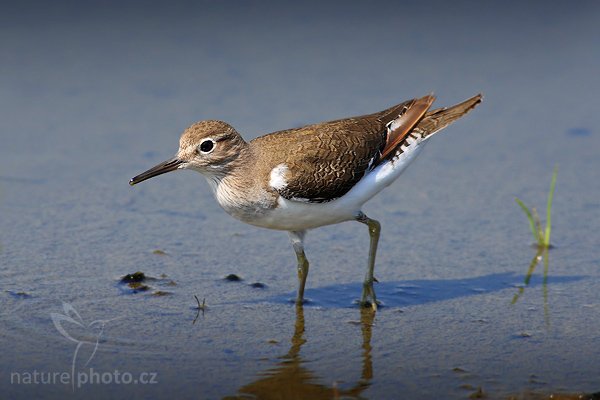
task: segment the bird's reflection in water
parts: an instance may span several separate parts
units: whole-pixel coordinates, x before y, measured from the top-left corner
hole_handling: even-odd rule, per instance
[[[296,318],[294,334],[291,340],[291,346],[289,350],[274,367],[261,374],[261,378],[240,388],[237,395],[224,399],[316,399],[364,399],[362,393],[368,388],[373,377],[371,350],[371,343],[372,329],[375,313],[369,308],[361,308],[361,318],[360,325],[362,333],[362,372],[359,380],[349,389],[338,388],[336,384],[327,385],[320,383],[321,379],[312,371],[308,369],[300,354],[301,347],[307,341],[304,337],[305,328],[304,311],[302,305],[297,305],[296,310]]]

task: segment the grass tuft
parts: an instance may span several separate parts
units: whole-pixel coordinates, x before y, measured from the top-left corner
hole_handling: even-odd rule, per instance
[[[521,208],[527,217],[534,240],[537,244],[538,248],[546,249],[551,247],[550,241],[551,227],[551,211],[557,176],[558,166],[555,166],[553,172],[547,203],[546,218],[546,225],[544,230],[539,215],[534,207],[530,210],[519,198],[515,198],[516,202]]]

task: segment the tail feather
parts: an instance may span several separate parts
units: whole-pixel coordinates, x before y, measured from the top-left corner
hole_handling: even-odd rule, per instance
[[[479,94],[451,107],[437,109],[427,112],[415,128],[413,132],[420,134],[424,139],[432,135],[441,130],[470,111],[482,101],[483,95]]]

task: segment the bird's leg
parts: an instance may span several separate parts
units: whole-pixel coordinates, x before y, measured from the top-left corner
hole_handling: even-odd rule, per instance
[[[367,225],[369,229],[370,241],[368,268],[363,285],[363,289],[361,299],[361,306],[371,306],[375,311],[377,308],[377,302],[373,284],[375,280],[374,275],[374,270],[377,248],[380,235],[381,227],[380,223],[376,220],[368,218],[364,213],[360,212],[356,218],[357,221]],[[368,301],[370,296],[371,302]]]
[[[297,269],[299,284],[298,292],[297,293],[296,304],[302,304],[304,300],[304,291],[307,277],[309,269],[309,263],[305,255],[304,248],[304,237],[307,231],[289,231],[288,234],[293,247],[296,254],[298,264]]]

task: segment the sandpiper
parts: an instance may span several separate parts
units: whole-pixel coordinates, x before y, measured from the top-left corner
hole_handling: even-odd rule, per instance
[[[452,107],[429,110],[435,98],[432,94],[421,98],[409,100],[377,113],[315,124],[268,134],[246,142],[233,127],[222,121],[208,120],[195,123],[183,132],[176,156],[131,179],[131,186],[158,175],[180,169],[190,169],[201,173],[207,179],[219,204],[227,213],[246,223],[265,228],[287,231],[297,258],[297,271],[299,282],[296,302],[302,304],[309,265],[304,250],[304,237],[309,229],[353,220],[367,225],[370,236],[368,267],[362,290],[361,305],[377,308],[377,301],[374,289],[374,267],[381,223],[364,215],[360,207],[393,182],[422,149],[427,139],[474,108],[483,99],[480,94]]]

